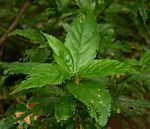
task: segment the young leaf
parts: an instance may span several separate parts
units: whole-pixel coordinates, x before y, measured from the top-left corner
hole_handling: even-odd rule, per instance
[[[98,82],[97,81],[87,80],[88,81],[83,81],[78,85],[74,83],[67,83],[67,87],[68,89],[75,97],[77,99],[84,103],[87,107],[92,118],[95,118],[96,122],[101,126],[105,126],[107,122],[108,118],[109,115],[110,117],[111,98],[109,93],[107,89]]]
[[[129,71],[130,67],[125,64],[116,60],[102,59],[100,60],[95,60],[90,64],[81,68],[79,74],[82,77],[89,77],[104,76],[115,75],[113,74],[123,73]]]
[[[35,88],[41,87],[48,84],[59,84],[63,82],[69,75],[67,72],[62,69],[57,65],[46,64],[45,62],[45,64],[41,64],[32,68],[29,75],[31,75],[26,80],[22,81],[21,85],[12,92],[12,94],[26,89]]]
[[[56,103],[55,110],[55,117],[57,121],[58,122],[63,121],[61,120],[66,121],[67,120],[74,115],[75,111],[75,103],[72,97],[68,96],[63,96],[57,104]]]
[[[96,55],[96,50],[98,46],[99,40],[99,38],[97,28],[97,24],[96,24],[94,16],[91,14],[86,14],[88,15],[83,15],[79,17],[73,22],[71,27],[67,34],[66,39],[65,45],[70,51],[73,58],[74,66],[75,67],[74,70],[77,71],[79,70],[79,68],[93,61]]]
[[[41,33],[44,35],[48,42],[50,46],[53,50],[55,54],[54,56],[57,63],[64,68],[70,69],[72,72],[74,68],[72,67],[74,67],[73,64],[73,60],[71,55],[69,51],[63,44],[63,43],[54,37],[48,34],[44,33]]]
[[[31,42],[36,43],[45,43],[45,39],[44,38],[41,34],[40,31],[29,28],[28,29],[20,30],[22,29],[17,29],[11,32],[9,35],[10,36],[18,35],[26,38],[31,40]]]

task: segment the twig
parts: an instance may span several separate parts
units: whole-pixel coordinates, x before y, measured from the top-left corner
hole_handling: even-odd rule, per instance
[[[17,25],[23,15],[30,3],[30,0],[26,0],[21,8],[19,13],[16,17],[12,23],[3,35],[0,39],[0,56],[4,55],[3,54],[3,50],[6,44],[6,41],[8,37],[8,35],[13,29],[14,31],[14,29]]]

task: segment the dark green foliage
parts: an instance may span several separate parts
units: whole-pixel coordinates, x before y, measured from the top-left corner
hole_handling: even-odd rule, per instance
[[[29,29],[21,30],[17,29],[9,34],[9,36],[18,35],[26,38],[31,40],[31,42],[36,43],[41,43],[41,44],[45,42],[45,40],[43,36],[39,33],[39,31],[33,29],[27,28]]]
[[[111,98],[108,91],[107,92],[106,87],[102,86],[100,83],[100,82],[89,80],[85,80],[87,81],[81,81],[79,85],[78,85],[74,83],[68,83],[67,86],[68,89],[75,97],[76,98],[82,102],[87,106],[88,110],[89,111],[92,118],[95,118],[96,122],[100,124],[99,125],[103,126],[105,125],[107,121],[107,117],[110,116],[110,110],[111,104],[110,106]]]

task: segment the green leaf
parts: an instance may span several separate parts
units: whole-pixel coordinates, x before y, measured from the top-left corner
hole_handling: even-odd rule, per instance
[[[110,14],[115,13],[127,12],[131,12],[130,8],[128,6],[121,4],[117,3],[113,2],[115,3],[112,3],[106,11],[106,13],[112,13]]]
[[[141,65],[146,65],[150,64],[150,50],[148,50],[148,51],[144,53],[141,57],[140,62]]]
[[[95,60],[90,64],[81,68],[80,71],[79,76],[84,77],[91,77],[102,76],[106,76],[122,73],[124,73],[130,70],[130,69],[131,68],[124,63],[120,62],[116,60],[102,59],[100,60]]]
[[[60,100],[55,106],[55,117],[57,121],[57,122],[64,121],[68,120],[68,119],[74,115],[75,111],[75,103],[72,97],[68,96],[63,96]]]
[[[135,9],[135,19],[134,19],[136,26],[137,24],[137,29],[138,27],[140,34],[141,32],[142,38],[143,36],[146,40],[146,42],[150,44],[150,37],[148,27],[146,21],[147,23],[148,17],[148,6],[146,6],[145,0],[136,0],[135,3],[134,7]]]
[[[93,61],[96,56],[96,50],[98,46],[99,40],[98,32],[97,29],[97,25],[95,19],[95,17],[90,13],[86,15],[83,15],[74,20],[74,21],[71,26],[70,29],[67,34],[66,39],[65,45],[70,51],[73,58],[74,66],[74,71],[78,71],[80,67],[81,67]]]
[[[118,108],[120,112],[124,112],[130,116],[137,116],[137,114],[140,115],[144,114],[143,113],[145,114],[149,114],[149,111],[148,111],[150,108],[150,102],[148,100],[142,99],[133,99],[123,96],[118,97],[120,98],[115,98],[113,101],[112,106],[113,104],[113,108],[118,110]]]
[[[66,11],[69,4],[70,0],[56,0],[56,2],[58,10],[63,12],[65,9]]]
[[[74,68],[72,67],[74,67],[73,64],[73,60],[71,55],[69,51],[64,45],[63,43],[54,37],[48,34],[44,33],[41,33],[44,35],[48,42],[50,46],[53,50],[55,55],[54,56],[57,63],[64,68],[70,69],[72,72]]]
[[[12,63],[10,63],[8,69],[3,72],[6,74],[30,74],[32,70],[32,68],[41,64],[42,63],[34,63],[30,62],[26,63],[14,62]]]
[[[50,50],[48,49],[44,49],[35,48],[31,49],[27,49],[23,54],[24,59],[23,57],[23,59],[28,61],[30,62],[34,62],[45,63],[43,62],[47,61],[48,57],[49,59],[50,54]]]
[[[7,118],[4,118],[0,120],[0,129],[9,129],[14,125],[15,121],[12,116],[8,116]]]
[[[76,0],[76,3],[81,9],[86,10],[94,10],[96,5],[96,2],[92,0]]]
[[[31,42],[36,43],[45,43],[45,39],[44,38],[41,34],[40,31],[29,28],[28,29],[20,30],[22,29],[17,29],[11,32],[9,35],[10,36],[18,35],[26,38],[31,40]]]
[[[12,94],[23,90],[32,88],[36,88],[44,86],[48,84],[61,84],[69,75],[69,74],[57,65],[46,64],[45,62],[45,64],[41,64],[37,66],[33,67],[30,70],[29,78],[25,79],[27,80],[22,81],[20,86],[13,91]]]
[[[87,107],[92,118],[95,118],[96,122],[101,126],[105,126],[107,122],[108,118],[109,115],[110,117],[111,98],[109,93],[107,89],[99,83],[100,82],[89,80],[85,80],[87,81],[83,81],[78,85],[74,83],[67,83],[67,87],[68,89],[75,97],[77,99],[84,103]]]

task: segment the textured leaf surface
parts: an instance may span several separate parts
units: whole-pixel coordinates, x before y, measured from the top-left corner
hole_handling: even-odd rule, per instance
[[[26,38],[29,39],[34,43],[45,43],[45,39],[44,38],[38,30],[34,30],[34,29],[29,28],[24,30],[18,29],[17,29],[13,31],[9,34],[9,36],[16,35],[18,35]]]
[[[69,49],[73,58],[74,66],[75,66],[74,71],[78,71],[80,67],[85,65],[91,62],[92,62],[96,55],[96,50],[98,46],[99,40],[99,38],[97,30],[97,24],[96,24],[94,16],[92,14],[88,14],[88,16],[86,15],[78,17],[72,24],[69,31],[68,32],[66,38],[65,46]]]
[[[55,110],[55,117],[57,121],[58,122],[62,121],[63,119],[63,121],[67,120],[71,117],[72,117],[75,112],[75,103],[72,97],[68,96],[63,96],[58,103],[57,105],[56,103]]]
[[[74,83],[68,83],[67,86],[68,89],[75,97],[77,99],[84,103],[87,107],[92,118],[95,118],[96,121],[99,125],[104,126],[106,125],[108,118],[109,115],[110,117],[111,98],[109,93],[107,89],[98,82],[89,80],[87,81],[83,81],[78,85]]]
[[[82,68],[81,69],[79,75],[82,77],[89,77],[104,76],[112,75],[120,73],[123,73],[129,71],[130,67],[129,69],[129,65],[128,67],[127,64],[125,64],[116,60],[103,59],[101,60],[95,60],[90,64]]]
[[[41,64],[32,68],[31,70],[30,68],[30,74],[29,78],[25,79],[27,80],[22,81],[21,85],[16,89],[12,92],[14,93],[18,92],[22,90],[32,88],[36,88],[41,87],[48,84],[59,84],[61,83],[69,76],[67,72],[63,71],[63,69],[59,68],[59,66],[58,65],[54,65],[48,64],[44,63],[46,64]]]
[[[10,64],[9,65],[9,66],[7,70],[5,70],[5,74],[30,74],[32,72],[32,68],[36,66],[40,65],[40,63],[31,63],[33,62],[23,63],[15,62]]]
[[[65,47],[63,43],[54,37],[48,34],[44,33],[41,33],[44,35],[48,42],[50,46],[53,50],[55,54],[55,56],[54,56],[57,63],[63,67],[63,68],[67,68],[66,67],[72,71],[73,71],[73,60],[69,50]]]

